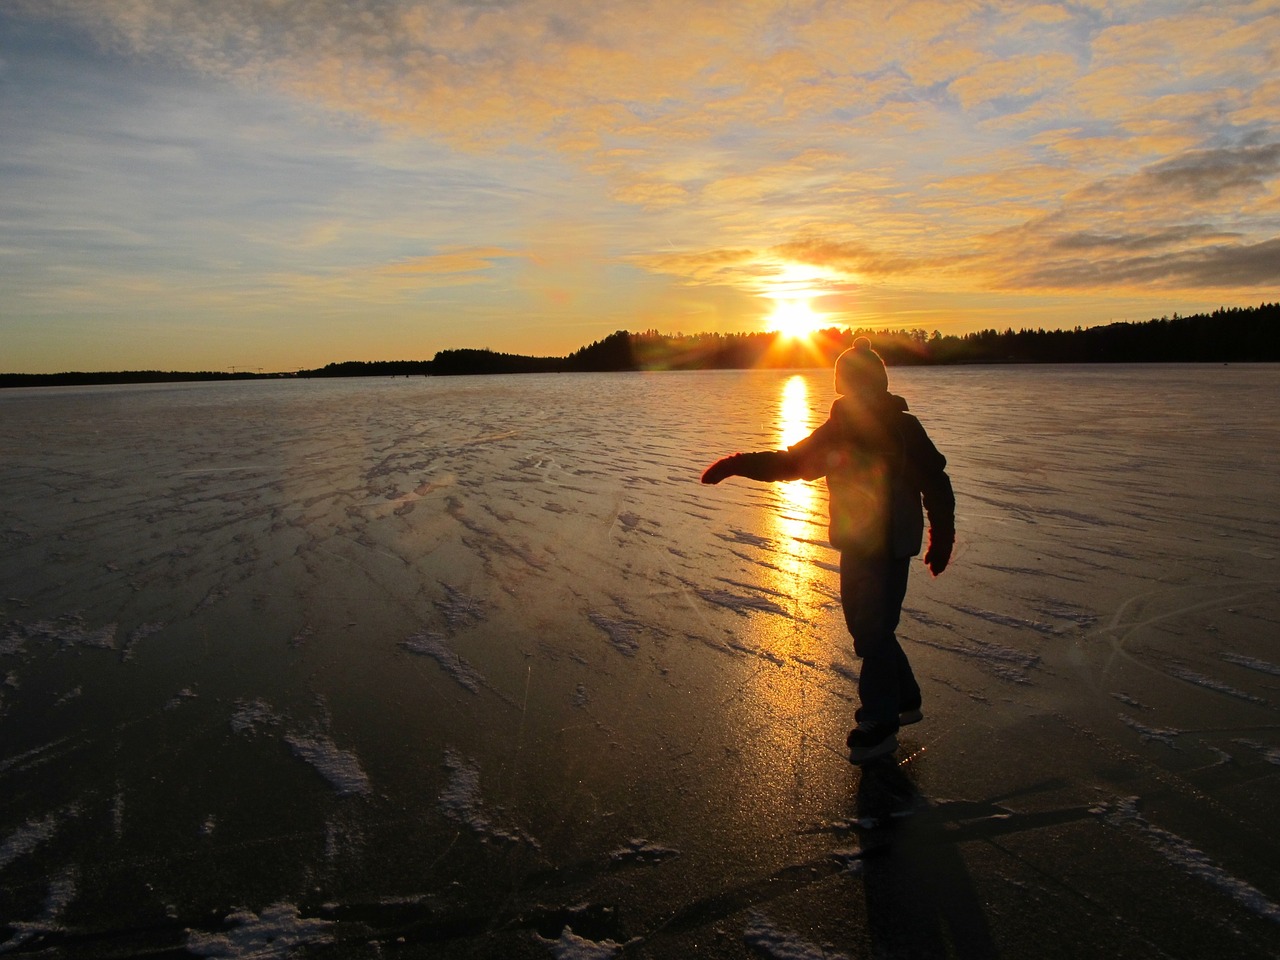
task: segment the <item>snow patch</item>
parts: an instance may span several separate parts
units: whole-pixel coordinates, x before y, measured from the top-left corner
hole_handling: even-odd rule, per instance
[[[188,687],[181,690],[170,699],[163,707],[164,711],[172,711],[177,709],[183,705],[187,701],[198,698],[198,694]],[[243,732],[241,729],[235,732]]]
[[[961,604],[953,604],[953,608],[958,611],[983,620],[996,625],[1019,629],[1029,629],[1045,635],[1057,635],[1061,633],[1060,629],[1049,624],[971,607]]]
[[[744,941],[750,949],[771,960],[850,960],[845,954],[836,952],[832,949],[810,943],[794,934],[781,930],[775,926],[760,912],[752,912],[748,926],[744,932]]]
[[[165,626],[165,622],[147,622],[139,625],[128,634],[121,652],[121,659],[125,661],[132,660],[134,655],[134,647],[143,640],[161,631]]]
[[[1176,739],[1183,731],[1172,729],[1165,729],[1148,727],[1128,716],[1121,714],[1120,719],[1125,725],[1136,731],[1144,742],[1159,742],[1173,749],[1177,749]]]
[[[587,616],[592,624],[604,632],[608,637],[612,645],[621,653],[626,656],[634,656],[639,650],[639,643],[638,636],[643,630],[643,626],[635,621],[614,619],[591,611]]]
[[[477,623],[485,619],[485,602],[479,598],[471,596],[452,586],[441,581],[441,585],[447,594],[445,599],[435,601],[435,606],[441,610],[450,629],[455,630]]]
[[[57,814],[50,814],[41,819],[29,821],[18,828],[0,844],[0,870],[4,869],[19,858],[32,852],[43,843],[52,838],[57,831],[59,820]]]
[[[322,734],[303,734],[295,732],[286,732],[281,736],[296,756],[311,765],[332,785],[339,796],[364,795],[370,793],[370,784],[356,754],[338,747],[330,738]],[[282,726],[284,722],[263,699],[237,701],[236,709],[230,720],[233,731],[238,734],[256,735],[259,730],[266,727]]]
[[[284,738],[296,755],[311,765],[332,785],[339,796],[366,795],[371,791],[368,778],[355,754],[340,748],[328,738],[323,736],[307,737],[289,734]]]
[[[1280,677],[1280,665],[1275,664],[1233,653],[1224,653],[1219,656],[1224,661],[1258,672]]]
[[[622,513],[617,515],[616,519],[627,531],[631,531],[637,528],[642,521],[641,517],[633,512]]]
[[[1148,708],[1139,701],[1126,694],[1113,692],[1111,696],[1115,699],[1134,709],[1143,710]]]
[[[609,855],[611,862],[618,865],[630,863],[656,863],[679,856],[679,851],[672,848],[652,843],[644,839],[633,838],[627,841],[624,847],[612,851]]]
[[[43,620],[25,624],[17,621],[7,623],[0,637],[0,654],[15,654],[23,651],[27,641],[55,642],[64,647],[81,646],[100,649],[115,650],[118,624],[112,623],[96,628],[90,628],[82,617],[76,614],[65,614],[51,620]]]
[[[282,722],[280,718],[274,714],[270,705],[260,698],[249,700],[240,699],[236,703],[236,708],[230,719],[230,724],[233,731],[238,734],[255,733],[261,727],[278,725]]]
[[[524,843],[538,848],[538,842],[520,827],[502,827],[485,812],[481,796],[478,765],[449,747],[445,754],[444,764],[449,771],[449,781],[439,797],[440,808],[448,818],[465,825],[484,840],[495,840],[511,843]]]
[[[14,935],[0,945],[0,953],[9,952],[36,938],[65,930],[58,921],[77,895],[77,869],[72,865],[50,880],[48,890],[39,916],[30,921],[9,920],[8,924]]]
[[[1167,671],[1176,678],[1212,691],[1245,701],[1263,705],[1267,703],[1265,699],[1258,697],[1230,686],[1222,682],[1180,667],[1170,666]]]
[[[1116,826],[1125,825],[1137,829],[1148,843],[1173,864],[1188,874],[1207,882],[1251,912],[1275,922],[1280,922],[1280,907],[1261,892],[1246,882],[1234,877],[1210,860],[1208,856],[1183,838],[1151,823],[1138,812],[1139,797],[1128,797],[1100,806],[1098,810],[1109,824]]]
[[[225,922],[235,926],[229,933],[210,933],[188,930],[186,948],[192,954],[205,957],[248,958],[255,960],[286,960],[296,947],[332,943],[331,922],[317,918],[303,918],[296,906],[286,903],[277,903],[265,908],[260,915],[248,910],[239,910],[227,916]]]
[[[485,685],[484,677],[447,645],[446,638],[441,634],[430,632],[412,635],[400,644],[412,653],[430,657],[438,662],[443,670],[460,685],[472,693],[479,693],[481,687]]]
[[[953,644],[919,638],[912,638],[916,643],[953,653],[979,661],[998,677],[1013,682],[1026,684],[1031,682],[1024,672],[1038,666],[1040,659],[1039,655],[1026,653],[976,639],[967,641],[967,645]]]
[[[1280,765],[1280,748],[1272,747],[1253,740],[1241,739],[1236,739],[1236,743],[1249,748],[1261,754],[1266,761],[1274,765]]]
[[[125,800],[124,788],[118,780],[116,786],[116,791],[112,799],[110,814],[112,833],[117,840],[121,840],[124,834]]]
[[[64,694],[55,701],[55,706],[63,706],[73,700],[77,699],[83,695],[83,685],[77,685],[76,687]]]
[[[608,960],[618,955],[623,946],[611,940],[597,942],[589,940],[574,934],[571,928],[566,926],[562,931],[558,940],[553,941],[539,937],[538,939],[549,946],[552,956],[557,960]]]
[[[842,873],[853,874],[859,874],[865,869],[865,858],[864,851],[860,848],[832,850],[832,858],[840,865]],[[866,818],[861,818],[856,824],[864,829],[873,828],[878,824],[874,822],[868,824],[863,822]]]
[[[746,616],[751,612],[764,612],[776,614],[790,619],[792,615],[779,605],[763,597],[736,594],[723,590],[716,590],[697,588],[696,593],[708,602],[731,610],[739,615]]]
[[[729,534],[717,533],[717,537],[727,542],[758,547],[764,549],[771,550],[775,547],[775,543],[772,539],[737,529],[732,529]]]

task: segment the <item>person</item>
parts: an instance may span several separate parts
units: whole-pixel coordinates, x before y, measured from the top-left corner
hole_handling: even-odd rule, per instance
[[[701,476],[703,484],[716,484],[733,475],[766,482],[826,478],[829,490],[829,540],[840,553],[840,592],[845,621],[862,664],[858,682],[859,704],[847,741],[851,761],[858,764],[896,751],[899,726],[923,719],[920,687],[896,635],[911,562],[923,545],[924,513],[928,516],[929,544],[923,561],[935,578],[948,567],[955,539],[954,495],[945,460],[903,398],[890,393],[885,365],[867,338],[861,336],[835,361],[836,398],[827,420],[807,437],[784,450],[736,454],[717,460]]]

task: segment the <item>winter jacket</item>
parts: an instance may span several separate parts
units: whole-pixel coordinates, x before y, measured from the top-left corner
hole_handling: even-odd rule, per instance
[[[913,557],[921,550],[924,526],[922,505],[928,516],[933,543],[954,541],[954,496],[943,455],[935,447],[917,418],[907,413],[907,401],[887,392],[866,402],[854,397],[839,397],[833,404],[828,419],[806,438],[782,451],[740,454],[733,458],[733,473],[762,481],[826,478],[830,496],[830,542],[834,548],[867,556]]]

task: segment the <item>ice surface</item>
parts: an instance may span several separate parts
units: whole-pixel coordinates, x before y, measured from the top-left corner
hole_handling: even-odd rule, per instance
[[[954,565],[937,580],[916,564],[899,633],[925,691],[924,721],[900,732],[899,781],[849,767],[843,745],[855,708],[858,670],[839,605],[838,556],[827,547],[823,485],[696,482],[715,457],[789,443],[822,420],[831,398],[828,374],[773,372],[269,382],[4,391],[0,402],[0,948],[73,957],[157,953],[467,957],[1046,956],[1056,944],[1103,956],[1270,958],[1280,953],[1280,845],[1273,822],[1280,795],[1280,550],[1280,370],[1261,366],[894,369],[892,379],[949,459],[959,504]],[[915,813],[900,819],[878,807],[887,794]]]

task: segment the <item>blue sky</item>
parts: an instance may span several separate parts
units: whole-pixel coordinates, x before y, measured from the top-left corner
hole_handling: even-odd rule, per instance
[[[618,330],[731,331],[768,328],[787,305],[820,323],[937,329],[1076,326],[1276,300],[1280,272],[1280,3],[1150,2],[653,2],[340,0],[7,0],[0,20],[0,371],[253,366],[280,371],[350,359],[426,358],[449,346],[559,355]]]

